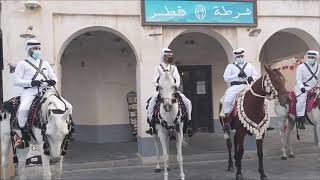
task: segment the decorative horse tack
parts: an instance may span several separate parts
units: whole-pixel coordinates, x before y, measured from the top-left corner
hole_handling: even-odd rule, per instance
[[[237,102],[238,116],[240,121],[247,130],[251,133],[255,135],[256,135],[256,139],[262,139],[263,134],[264,134],[269,126],[270,122],[270,119],[268,115],[267,109],[265,107],[265,116],[262,121],[258,124],[257,124],[254,122],[249,118],[247,116],[244,110],[244,105],[243,105],[245,94],[248,91],[244,91],[242,92],[241,92],[238,98],[239,98]]]
[[[288,158],[295,158],[292,145],[291,136],[294,128],[297,122],[296,121],[296,98],[298,95],[296,96],[293,91],[289,91],[288,93],[291,98],[291,101],[288,106],[281,106],[277,100],[275,103],[274,110],[281,123],[280,134],[282,145],[281,152],[282,152],[281,156],[282,160],[286,160]],[[308,91],[305,118],[306,116],[306,123],[314,127],[314,128],[317,133],[315,133],[315,139],[318,139],[318,147],[320,147],[320,118],[319,120],[320,114],[320,87],[317,86]],[[300,138],[297,127],[297,139],[299,140]]]
[[[157,134],[154,134],[156,148],[158,160],[157,163],[156,172],[161,172],[159,163],[160,161],[160,155],[159,146],[161,142],[161,145],[163,154],[162,159],[164,163],[164,180],[168,180],[168,159],[169,161],[168,152],[169,138],[175,137],[177,146],[177,160],[179,164],[180,172],[180,176],[181,180],[185,179],[183,168],[182,148],[183,136],[183,122],[181,118],[184,114],[183,107],[182,109],[179,100],[176,90],[174,87],[174,80],[170,72],[163,72],[165,73],[159,80],[159,94],[161,99],[156,105],[157,108],[154,111],[154,116],[158,121],[156,125]]]
[[[244,104],[243,106],[245,95],[249,90],[253,95],[258,97],[272,99],[279,95],[278,94],[278,93],[272,84],[268,74],[264,74],[262,82],[263,82],[262,87],[265,91],[268,96],[264,96],[257,94],[252,90],[251,86],[247,89],[243,91],[241,91],[238,97],[237,105],[238,113],[238,117],[240,121],[247,130],[251,133],[255,135],[256,135],[256,139],[262,139],[262,137],[266,131],[270,124],[270,119],[266,107],[265,110],[265,115],[261,122],[258,124],[251,120],[246,114],[244,110]]]
[[[71,120],[72,108],[71,104],[66,104],[67,102],[60,97],[60,98],[56,95],[54,95],[56,92],[50,89],[45,93],[41,103],[40,112],[33,115],[41,118],[41,127],[32,126],[32,132],[35,136],[31,141],[32,144],[43,145],[43,149],[39,148],[41,156],[43,168],[43,178],[51,178],[50,163],[50,159],[53,162],[57,162],[56,165],[59,166],[56,172],[56,177],[61,177],[62,168],[62,159],[68,144],[69,139],[72,132],[72,124]],[[13,139],[11,138],[13,134],[19,132],[15,129],[12,129],[10,118],[14,114],[6,108],[2,108],[1,111],[2,120],[1,123],[1,132],[3,153],[2,157],[6,157],[9,149],[10,143]],[[18,167],[20,178],[25,178],[24,163],[18,163]],[[25,161],[27,154],[23,151],[19,150],[18,156],[19,162]],[[6,172],[6,167],[4,162],[3,165],[3,172]],[[5,158],[1,161],[6,162],[9,160]],[[6,173],[2,176],[6,179]],[[51,140],[48,141],[49,136]],[[63,100],[64,102],[59,102]],[[67,107],[69,107],[67,111]],[[37,126],[40,124],[39,122]],[[51,150],[50,145],[52,148]]]
[[[281,105],[285,104],[289,98],[286,92],[285,84],[285,80],[282,74],[277,70],[273,70],[265,66],[266,73],[246,89],[245,89],[239,94],[236,105],[237,105],[237,113],[231,113],[228,118],[232,118],[231,128],[236,130],[234,137],[234,147],[235,145],[234,154],[235,164],[237,168],[236,179],[238,180],[242,180],[243,178],[241,170],[242,166],[241,162],[244,152],[243,144],[244,140],[246,134],[251,133],[256,136],[257,152],[259,159],[259,171],[261,180],[266,180],[267,178],[264,172],[263,163],[263,138],[266,131],[270,123],[269,117],[265,107],[265,99],[270,99],[279,98]],[[228,167],[228,171],[232,171],[233,169],[232,153],[231,149],[232,147],[232,143],[230,139],[230,129],[224,129],[229,155]],[[220,116],[220,120],[223,126],[224,119]],[[220,111],[222,107],[220,103]]]

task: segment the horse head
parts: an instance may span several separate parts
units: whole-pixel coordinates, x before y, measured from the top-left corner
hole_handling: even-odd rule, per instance
[[[168,112],[172,111],[173,103],[177,102],[174,96],[174,95],[177,91],[175,85],[175,80],[170,72],[166,71],[163,76],[160,77],[159,82],[159,93],[161,97],[161,101],[166,112]]]
[[[280,105],[283,106],[284,106],[290,102],[290,98],[289,98],[285,84],[286,79],[285,78],[279,70],[275,69],[271,69],[270,67],[264,66],[265,69],[269,78],[267,78],[264,84],[267,96],[271,97],[270,98],[270,99],[279,98]]]
[[[43,97],[47,99],[45,104],[44,102],[42,109],[42,113],[44,116],[45,128],[43,129],[44,133],[44,142],[47,147],[44,147],[45,152],[47,148],[47,155],[50,154],[52,160],[59,160],[61,156],[63,150],[64,141],[66,140],[66,136],[70,133],[71,115],[72,110],[67,107],[66,103],[59,95],[55,94],[50,94],[50,92]]]

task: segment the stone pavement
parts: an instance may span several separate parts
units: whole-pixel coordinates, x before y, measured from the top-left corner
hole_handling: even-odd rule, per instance
[[[270,180],[320,180],[320,149],[314,144],[313,133],[313,129],[309,126],[308,129],[300,132],[301,141],[296,140],[295,131],[292,140],[294,147],[294,151],[296,155],[296,159],[281,160],[280,155],[280,149],[281,145],[278,130],[268,131],[264,143],[264,151],[265,159],[264,161],[265,171]],[[226,172],[227,162],[227,157],[225,143],[221,133],[215,134],[197,134],[191,138],[185,138],[189,146],[183,147],[184,161],[184,167],[186,176],[186,180],[231,180],[235,179],[234,173]],[[132,159],[122,160],[120,159],[112,161],[98,162],[84,163],[79,163],[74,167],[67,158],[64,167],[63,179],[95,179],[118,180],[163,180],[163,172],[158,174],[154,173],[155,164],[144,164],[133,156]],[[255,151],[246,151],[243,162],[243,176],[248,180],[259,179],[257,155]],[[169,173],[169,179],[179,179],[179,170],[173,148],[169,151],[174,155],[171,155],[170,162],[171,171]],[[131,148],[132,144],[128,144]]]
[[[264,161],[265,171],[270,180],[320,180],[320,167],[319,154],[307,154],[305,155],[297,155],[296,159],[291,159],[286,161],[280,160],[279,156],[273,157],[266,157]],[[132,167],[110,168],[78,169],[63,172],[63,179],[67,180],[72,179],[89,179],[93,180],[97,179],[114,180],[163,180],[163,173],[154,173],[154,166],[148,166],[144,167],[136,166],[130,166]],[[215,161],[208,160],[210,161],[190,162],[183,163],[184,165],[186,180],[235,180],[235,173],[231,173],[226,171],[227,160]],[[243,160],[243,174],[246,180],[260,179],[257,169],[257,159]],[[170,166],[172,170],[169,173],[169,179],[179,180],[179,169],[177,164],[171,164]]]
[[[153,168],[156,166],[152,163],[143,163],[137,154],[137,142],[96,144],[75,142],[71,144],[69,154],[65,157],[64,166],[63,179],[108,179],[112,180],[133,179],[141,180],[146,179],[163,179],[163,173],[155,174]],[[291,159],[284,161],[280,159],[280,142],[278,130],[268,131],[264,143],[265,167],[266,172],[270,179],[302,179],[316,179],[320,180],[320,163],[319,158],[320,150],[314,143],[312,127],[308,127],[308,130],[301,131],[300,134],[302,140],[298,141],[294,135],[292,138],[296,159]],[[194,137],[186,139],[188,145],[183,148],[184,162],[185,171],[187,179],[207,179],[234,179],[234,173],[225,172],[227,165],[227,158],[225,142],[221,133],[210,134],[204,133],[197,133]],[[245,152],[243,164],[243,175],[249,179],[254,179],[258,178],[256,152],[251,150]],[[178,179],[179,172],[176,162],[174,141],[172,144],[170,162],[172,170],[169,174],[170,179]],[[26,169],[32,172],[28,174],[37,174],[42,167],[35,167]],[[29,179],[38,179],[34,177]],[[246,138],[253,138],[248,136]]]
[[[76,142],[71,142],[68,153],[63,164],[74,165],[81,163],[96,164],[103,163],[108,166],[111,164],[116,167],[124,165],[142,163],[140,158],[138,156],[137,142],[117,143],[108,143],[100,144]],[[190,156],[190,161],[201,160],[202,156],[206,159],[208,154],[212,155],[211,159],[215,159],[219,160],[227,158],[226,150],[227,151],[224,139],[223,138],[223,134],[221,133],[197,133],[192,138],[186,137],[185,138],[187,145],[183,147],[183,154],[186,160],[188,160]],[[312,127],[307,127],[308,129],[304,131],[300,131],[301,141],[297,140],[295,131],[293,132],[292,141],[295,152],[300,153],[304,152],[309,153],[314,152],[316,148],[314,144],[313,131]],[[264,151],[265,155],[271,155],[273,156],[280,155],[281,142],[278,130],[268,131],[264,141]],[[175,142],[173,141],[170,145],[170,153],[175,155]],[[246,136],[246,143],[248,144],[254,142],[254,136]],[[252,154],[252,156],[257,155],[255,151],[246,149],[247,154]]]

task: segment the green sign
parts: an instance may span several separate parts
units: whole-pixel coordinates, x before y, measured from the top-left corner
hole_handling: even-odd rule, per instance
[[[235,0],[225,1],[227,0],[220,1],[206,0],[208,1],[190,0],[142,0],[142,19],[143,25],[197,25],[202,24],[206,25],[243,26],[257,26],[257,19],[256,0]]]

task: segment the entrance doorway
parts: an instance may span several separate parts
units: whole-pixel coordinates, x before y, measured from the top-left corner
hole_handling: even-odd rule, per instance
[[[191,65],[179,65],[178,68],[181,78],[181,84],[179,90],[182,92],[191,100],[193,109],[192,112],[192,123],[193,129],[197,132],[214,132],[214,123],[212,115],[213,115],[212,94],[212,84],[211,65],[199,65],[195,66]]]

